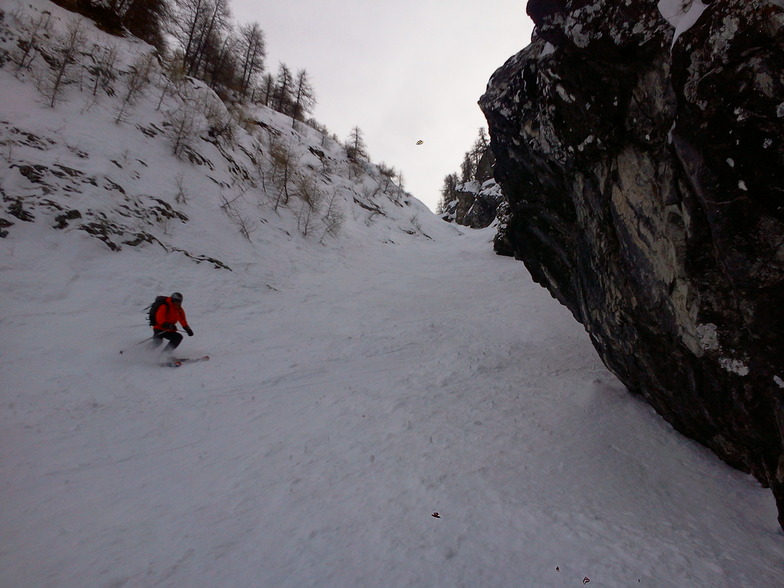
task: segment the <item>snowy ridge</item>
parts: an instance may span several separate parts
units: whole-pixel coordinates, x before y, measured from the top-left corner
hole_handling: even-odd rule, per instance
[[[600,363],[579,324],[529,276],[521,263],[491,253],[492,230],[474,231],[442,222],[411,196],[389,184],[374,165],[348,161],[340,149],[312,129],[291,129],[291,120],[263,109],[248,119],[263,133],[262,153],[268,153],[270,137],[283,138],[309,176],[325,194],[317,214],[307,220],[292,182],[290,202],[275,209],[281,185],[269,159],[255,178],[253,133],[238,128],[235,147],[201,132],[186,155],[174,155],[163,112],[157,109],[160,85],[137,99],[117,125],[118,102],[107,95],[85,110],[84,93],[72,84],[51,109],[31,76],[16,77],[8,60],[0,71],[0,121],[5,121],[0,176],[7,235],[0,240],[0,329],[0,586],[264,586],[293,588],[331,586],[772,586],[779,582],[784,549],[772,498],[753,481],[671,430],[648,406],[631,398]],[[142,340],[150,335],[142,310],[155,295],[180,290],[195,335],[185,339],[177,354],[212,359],[181,369],[161,368]],[[60,20],[71,16],[42,0],[5,10],[3,48],[13,50],[14,17],[46,9]],[[93,41],[117,44],[121,63],[134,63],[143,46],[89,29]],[[339,231],[326,231],[327,201],[336,193],[342,213]],[[106,234],[83,231],[81,224],[103,222]],[[178,99],[168,94],[163,103],[175,112]]]

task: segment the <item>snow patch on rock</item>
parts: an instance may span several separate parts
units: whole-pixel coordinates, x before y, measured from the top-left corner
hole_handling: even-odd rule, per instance
[[[660,0],[658,4],[659,11],[666,20],[673,26],[675,30],[672,42],[673,46],[681,34],[690,29],[697,21],[707,7],[701,0]]]
[[[736,359],[726,358],[720,358],[719,362],[722,368],[729,372],[734,373],[741,376],[746,376],[749,374],[749,370],[748,366],[741,361]]]
[[[711,323],[697,325],[697,333],[700,343],[701,349],[708,351],[717,350],[720,348],[718,340],[716,325]]]

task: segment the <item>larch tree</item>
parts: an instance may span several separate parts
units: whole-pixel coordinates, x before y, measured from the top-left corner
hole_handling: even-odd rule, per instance
[[[266,56],[266,46],[263,32],[257,22],[240,27],[240,47],[242,54],[241,58],[240,91],[243,96],[246,96],[254,84],[255,79],[264,71],[264,60]]]
[[[291,114],[294,120],[304,121],[307,114],[311,113],[316,103],[315,92],[310,82],[306,69],[302,69],[298,71],[294,84],[292,112]]]
[[[357,161],[368,158],[366,147],[361,129],[357,126],[354,126],[351,131],[348,139],[345,145],[347,156],[351,159]]]

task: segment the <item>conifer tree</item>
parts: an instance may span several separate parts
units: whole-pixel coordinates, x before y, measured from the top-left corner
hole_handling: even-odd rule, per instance
[[[255,78],[264,70],[264,59],[266,56],[266,47],[263,32],[257,23],[240,27],[240,47],[242,51],[240,80],[239,82],[241,95],[246,96],[253,85]]]
[[[293,102],[291,115],[295,120],[304,121],[305,115],[311,113],[316,103],[315,93],[310,83],[309,77],[305,68],[298,71],[294,84]]]
[[[266,106],[272,106],[275,90],[275,77],[270,73],[268,73],[263,76],[259,90],[259,94],[257,97],[258,102]]]
[[[441,190],[441,198],[438,204],[437,210],[437,214],[441,214],[446,211],[447,207],[456,197],[456,191],[457,187],[460,182],[456,173],[452,173],[445,176],[443,186]]]
[[[361,159],[368,159],[368,155],[366,151],[366,147],[361,129],[357,126],[354,126],[351,131],[345,146],[347,155],[351,160],[358,161]]]
[[[284,63],[280,63],[277,76],[272,107],[279,112],[286,114],[291,114],[291,109],[293,101],[294,79],[288,66]]]
[[[461,165],[461,181],[464,183],[472,181],[474,178],[476,167],[470,152],[465,153],[463,161]]]
[[[183,61],[188,75],[199,78],[204,79],[205,73],[211,69],[208,60],[220,55],[220,50],[227,32],[230,28],[229,24],[230,14],[228,0],[177,0],[172,20],[172,34],[179,42],[183,51]]]

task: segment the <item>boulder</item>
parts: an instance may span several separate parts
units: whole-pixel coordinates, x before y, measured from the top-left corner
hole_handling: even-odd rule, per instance
[[[527,10],[537,24],[530,44],[495,72],[480,103],[488,122],[496,162],[495,176],[507,201],[503,237],[495,242],[524,262],[534,278],[564,304],[584,326],[603,361],[632,392],[641,396],[678,430],[712,449],[718,456],[772,488],[784,527],[784,1],[778,0],[636,0],[530,0]]]

